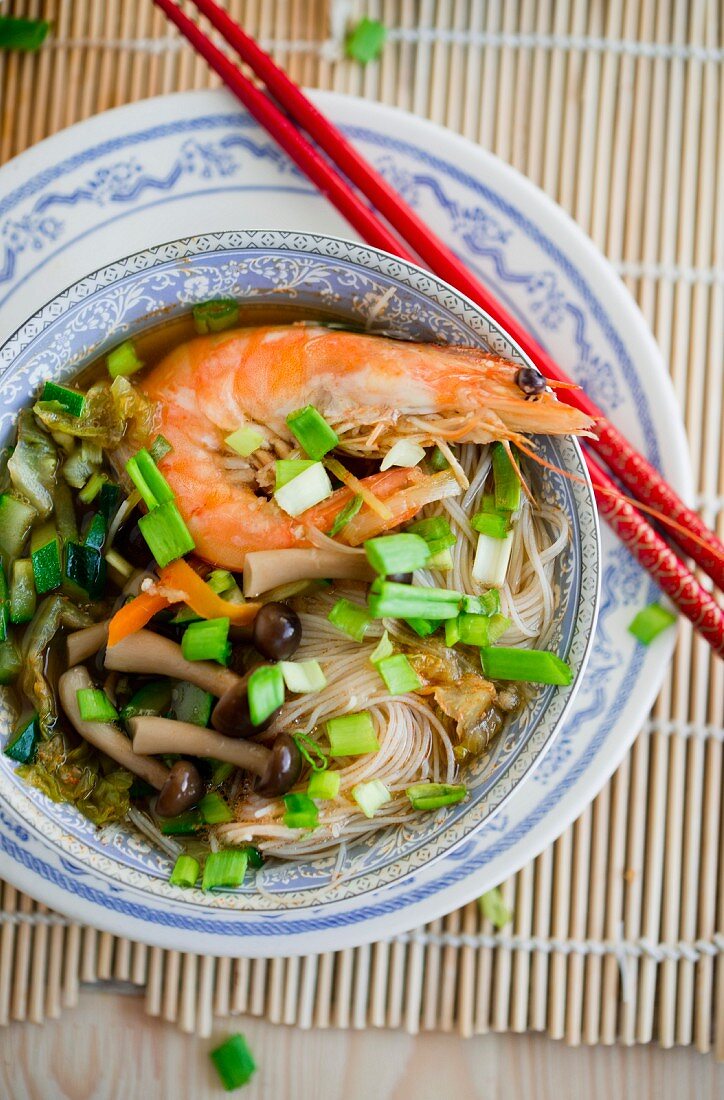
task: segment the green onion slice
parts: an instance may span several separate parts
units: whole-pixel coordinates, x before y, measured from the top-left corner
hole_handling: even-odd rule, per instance
[[[367,782],[358,783],[352,789],[352,796],[367,818],[373,818],[377,810],[390,801],[392,796],[389,790],[380,780],[372,780]]]
[[[339,771],[325,770],[323,771],[315,771],[311,776],[308,783],[307,794],[311,799],[324,800],[331,800],[336,798],[339,793],[341,782],[341,777]]]
[[[192,313],[195,327],[198,334],[203,335],[223,331],[237,324],[239,316],[239,304],[232,299],[216,299],[194,306]]]
[[[360,510],[363,503],[363,499],[361,495],[355,495],[348,503],[338,514],[328,534],[332,538],[336,537],[340,532],[357,514]]]
[[[111,351],[106,358],[107,369],[112,378],[133,375],[145,365],[137,356],[133,342],[129,339]]]
[[[226,801],[215,791],[208,791],[201,799],[198,804],[198,809],[205,824],[212,825],[226,823],[234,820],[234,816]]]
[[[548,684],[567,686],[572,682],[573,674],[570,666],[553,653],[543,651],[501,647],[494,647],[481,648],[481,658],[483,670],[486,676],[491,679]]]
[[[207,856],[203,871],[202,889],[206,891],[217,888],[233,889],[242,886],[246,872],[248,859],[247,850],[226,850],[211,853]]]
[[[387,631],[385,630],[376,647],[370,656],[370,662],[374,665],[385,658],[390,656],[394,652],[394,648]]]
[[[376,667],[391,694],[403,694],[421,689],[423,685],[414,669],[405,654],[399,653],[384,658],[376,663]]]
[[[81,720],[91,722],[106,722],[118,720],[119,716],[117,711],[103,690],[92,688],[82,688],[77,690],[77,699]]]
[[[357,642],[362,642],[372,620],[370,615],[366,609],[344,598],[340,598],[329,613],[328,621]]]
[[[169,881],[171,885],[187,888],[192,887],[196,884],[200,871],[200,867],[198,861],[190,855],[184,854],[180,854],[177,859],[170,876]]]
[[[319,692],[327,686],[327,681],[318,660],[308,660],[299,662],[283,661],[278,661],[287,689],[292,692],[299,694],[306,694]]]
[[[470,519],[472,529],[491,538],[504,539],[508,533],[509,525],[509,519],[507,515],[500,513],[495,513],[479,512]]]
[[[339,438],[336,433],[314,406],[308,405],[286,416],[286,423],[302,448],[311,459],[318,460],[336,447],[339,442]]]
[[[0,16],[0,49],[30,52],[37,50],[43,43],[50,30],[50,22],[43,20],[38,20],[12,16]]]
[[[497,511],[514,512],[520,507],[521,484],[518,474],[503,443],[495,442],[492,446],[492,463],[495,493],[495,506]]]
[[[461,593],[449,590],[378,580],[371,586],[368,601],[369,612],[376,618],[421,618],[431,620],[442,620],[457,617],[462,599]]]
[[[225,444],[242,457],[248,457],[262,446],[265,441],[265,436],[258,431],[247,426],[242,426],[224,439]]]
[[[377,752],[380,748],[370,712],[365,711],[340,716],[329,719],[325,725],[330,747],[330,756],[334,758],[338,757],[355,756]]]
[[[426,565],[430,556],[430,550],[426,541],[418,535],[409,533],[382,536],[364,541],[364,548],[368,560],[377,573],[382,575],[411,572]]]
[[[307,794],[294,792],[284,796],[286,811],[283,820],[284,825],[289,828],[314,829],[318,823],[319,812],[315,804]]]
[[[467,795],[467,787],[463,784],[430,783],[415,784],[407,788],[406,793],[414,809],[428,811],[437,809],[454,804],[462,800]]]
[[[327,770],[329,766],[329,759],[327,754],[318,743],[304,733],[299,732],[293,735],[293,739],[297,745],[300,753],[313,772],[317,773],[321,773]]]
[[[248,703],[251,721],[254,726],[260,725],[283,705],[284,699],[284,681],[282,672],[278,665],[265,665],[254,669],[249,678],[248,685]]]
[[[182,652],[185,659],[190,661],[205,660],[215,660],[222,664],[227,664],[230,653],[230,646],[228,639],[230,620],[226,616],[214,619],[202,620],[189,624],[182,637]]]
[[[192,551],[195,547],[195,542],[174,502],[170,501],[155,508],[146,515],[139,518],[138,526],[158,565],[162,567]]]
[[[126,470],[128,474],[149,510],[174,500],[174,493],[148,451],[144,447],[126,462]]]
[[[274,498],[281,509],[292,516],[296,516],[331,496],[332,492],[332,487],[328,474],[321,462],[316,461],[279,488],[275,490]]]

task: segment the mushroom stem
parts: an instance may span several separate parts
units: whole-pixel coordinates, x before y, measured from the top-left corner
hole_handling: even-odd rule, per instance
[[[255,596],[284,584],[300,580],[325,579],[349,579],[371,581],[377,576],[364,555],[334,550],[301,548],[255,551],[246,553],[243,575],[244,596]]]
[[[129,740],[118,727],[110,723],[85,721],[81,718],[77,697],[78,689],[94,687],[87,669],[82,666],[75,666],[61,675],[58,684],[60,700],[67,717],[81,737],[110,757],[119,764],[148,782],[152,786],[160,790],[163,786],[169,774],[169,769],[156,760],[136,753]]]
[[[105,657],[105,667],[112,670],[165,676],[188,681],[217,696],[221,696],[240,679],[235,672],[209,661],[189,661],[184,658],[181,647],[171,640],[148,630],[140,630],[126,637],[107,649]]]
[[[106,644],[108,633],[108,621],[103,621],[69,634],[66,640],[67,664],[71,667],[85,661],[92,656]]]
[[[233,764],[238,767],[252,772],[260,777],[264,775],[272,757],[272,751],[261,744],[241,739],[231,739],[217,732],[190,723],[152,716],[131,718],[127,723],[133,739],[133,751],[140,753],[176,753],[198,757],[208,757]]]

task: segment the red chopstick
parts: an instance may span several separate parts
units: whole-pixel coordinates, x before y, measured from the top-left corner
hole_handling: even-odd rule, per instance
[[[482,306],[518,344],[546,377],[565,383],[572,381],[551,357],[414,211],[258,45],[214,0],[193,0],[197,7],[265,84],[277,100],[329,156],[335,165],[357,186],[419,256],[435,273]],[[595,422],[598,439],[588,442],[636,498],[663,513],[704,542],[704,546],[679,531],[673,536],[682,549],[693,558],[720,588],[724,590],[724,544],[678,496],[646,458],[635,450],[581,388],[560,392],[560,397],[589,415]]]
[[[304,114],[321,143],[342,161],[351,178],[370,194],[372,181],[376,181],[378,199],[401,234],[403,223],[410,231],[404,235],[433,270],[483,306],[525,350],[548,378],[569,382],[561,370],[447,248],[424,226],[413,212],[261,49],[211,0],[194,0],[197,6],[257,73],[273,81],[275,95],[293,115],[302,101]],[[154,0],[257,120],[370,244],[411,260],[409,251],[270,99],[247,78],[171,0]],[[724,613],[633,505],[625,503],[605,472],[588,457],[600,510],[628,548],[720,655],[724,655]],[[678,497],[651,465],[632,448],[581,390],[565,390],[562,395],[592,416],[604,438],[602,455],[631,490],[707,542],[705,547],[680,532],[676,539],[720,586],[724,586],[724,545]],[[613,494],[619,499],[613,507]]]

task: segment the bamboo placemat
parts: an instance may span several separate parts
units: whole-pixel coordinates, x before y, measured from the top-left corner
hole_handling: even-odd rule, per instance
[[[153,949],[71,924],[4,884],[0,917],[0,1020],[43,1020],[76,1003],[82,983],[113,980],[145,988],[147,1011],[206,1035],[215,1015],[248,1013],[303,1027],[380,1027],[478,1032],[539,1030],[570,1043],[657,1042],[724,1054],[724,890],[722,767],[724,667],[683,621],[670,673],[649,720],[626,760],[593,804],[553,846],[501,886],[515,923],[496,936],[473,905],[390,943],[303,959],[228,961]],[[703,517],[724,533],[723,363],[724,343],[724,9],[715,0],[234,0],[228,6],[299,81],[398,105],[455,129],[518,167],[568,211],[615,264],[657,337],[686,420]],[[217,83],[146,0],[11,0],[4,12],[53,19],[54,35],[36,56],[0,55],[0,163],[62,127],[113,106],[143,97]],[[381,18],[390,32],[382,60],[365,68],[339,58],[345,18]]]

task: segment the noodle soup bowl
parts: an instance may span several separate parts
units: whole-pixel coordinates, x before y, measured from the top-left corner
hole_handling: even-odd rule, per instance
[[[581,681],[592,641],[599,599],[599,537],[595,505],[581,450],[574,438],[540,438],[540,453],[558,471],[535,466],[531,474],[534,496],[558,506],[569,520],[570,539],[555,563],[553,620],[539,646],[554,651],[573,668],[570,687],[533,686],[524,708],[511,718],[483,756],[466,765],[467,800],[441,811],[421,813],[334,853],[305,861],[270,861],[238,890],[206,894],[197,889],[183,890],[169,885],[170,858],[127,823],[98,830],[70,805],[55,803],[23,782],[6,756],[0,761],[0,874],[47,902],[79,919],[155,944],[220,954],[290,954],[324,947],[323,929],[348,924],[348,943],[364,939],[365,897],[386,898],[392,910],[401,891],[414,889],[418,871],[446,854],[462,853],[474,832],[494,815],[535,769],[559,733]],[[350,241],[300,232],[241,231],[205,235],[172,242],[120,259],[67,288],[25,323],[0,349],[0,379],[4,401],[0,418],[0,442],[9,443],[19,410],[30,403],[45,379],[63,381],[120,341],[211,298],[229,297],[260,310],[314,314],[352,327],[397,338],[479,346],[524,365],[526,359],[507,334],[479,308],[433,275],[384,253]],[[0,741],[6,743],[14,722],[13,695],[5,690],[0,711]]]

